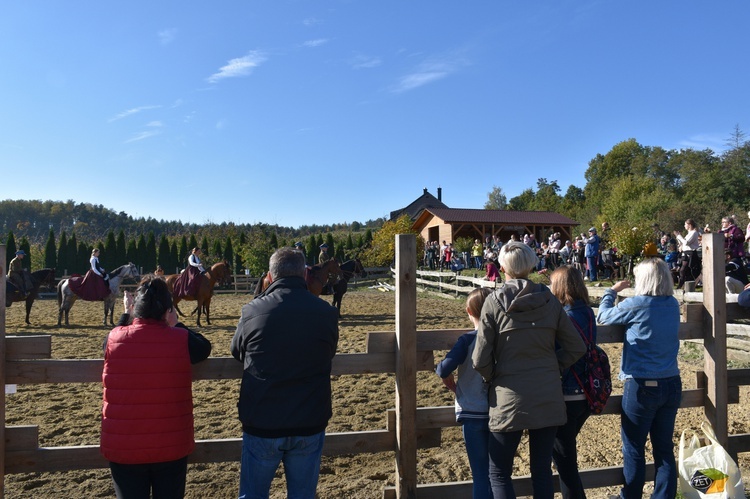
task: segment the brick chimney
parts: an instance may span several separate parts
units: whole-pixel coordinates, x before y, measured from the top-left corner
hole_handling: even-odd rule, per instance
[[[439,187],[437,189],[437,197],[438,201],[442,201],[442,189],[443,188]]]

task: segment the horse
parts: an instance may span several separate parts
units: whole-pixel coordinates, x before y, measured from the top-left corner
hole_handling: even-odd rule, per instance
[[[114,326],[113,318],[115,302],[118,295],[120,285],[125,278],[133,278],[137,283],[140,279],[140,274],[138,269],[132,262],[117,268],[108,274],[108,280],[110,292],[103,300],[104,308],[104,312],[103,325],[107,326],[107,321],[108,315],[110,325]],[[68,279],[62,279],[57,286],[57,297],[59,309],[58,320],[58,326],[61,326],[62,317],[64,312],[65,318],[65,325],[69,327],[69,312],[78,297],[70,288],[68,284]]]
[[[342,272],[338,263],[334,258],[324,263],[306,267],[304,277],[308,291],[319,297],[328,284],[333,284],[342,278]],[[259,280],[254,291],[254,296],[257,296],[269,286],[270,282],[268,273],[264,273]],[[336,276],[333,282],[331,276]]]
[[[347,261],[340,265],[343,277],[337,282],[332,287],[333,294],[332,305],[337,307],[339,312],[339,317],[341,317],[341,301],[348,288],[348,281],[355,275],[362,277],[366,276],[366,272],[359,258],[355,258],[355,259]],[[332,293],[324,292],[322,294],[330,294]]]
[[[173,297],[173,304],[180,315],[184,317],[184,314],[179,310],[178,303],[183,300],[197,301],[197,326],[201,328],[201,314],[205,313],[207,324],[211,325],[210,318],[210,303],[214,287],[217,282],[223,283],[232,277],[231,269],[228,261],[223,261],[215,264],[200,278],[201,280],[196,296]],[[174,274],[164,277],[171,293],[174,287],[174,283],[180,274]]]
[[[305,281],[308,289],[314,296],[320,296],[328,284],[333,284],[342,278],[342,272],[338,263],[335,259],[331,259],[321,264],[317,264],[306,268],[305,277]]]
[[[26,311],[25,324],[30,325],[29,317],[32,306],[36,298],[38,298],[38,291],[43,284],[47,286],[51,291],[55,285],[55,268],[47,268],[31,272],[32,289],[28,290],[28,296],[24,296],[10,280],[6,280],[6,308],[11,306],[13,302],[26,301]]]

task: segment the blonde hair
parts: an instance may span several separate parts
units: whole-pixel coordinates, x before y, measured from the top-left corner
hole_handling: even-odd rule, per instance
[[[674,293],[674,285],[672,276],[667,263],[663,260],[659,258],[647,258],[637,265],[634,270],[635,282],[634,290],[636,295],[659,296],[672,296]]]
[[[518,241],[511,241],[501,247],[499,258],[499,262],[505,273],[511,278],[518,278],[523,279],[527,277],[533,268],[535,268],[539,260],[535,252],[525,243]]]
[[[466,305],[468,314],[475,318],[479,318],[485,300],[492,292],[492,288],[477,288],[470,292],[467,298]]]
[[[550,276],[550,290],[558,299],[564,305],[571,305],[578,300],[583,300],[588,306],[590,301],[588,292],[584,282],[580,271],[569,265],[565,265],[557,268]]]

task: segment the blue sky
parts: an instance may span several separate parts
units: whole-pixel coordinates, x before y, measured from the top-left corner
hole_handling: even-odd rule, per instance
[[[0,11],[0,163],[4,180],[3,199],[69,200],[97,204],[135,216],[196,223],[265,223],[292,226],[373,220],[410,203],[427,187],[434,195],[440,185],[445,203],[453,208],[481,208],[495,184],[511,199],[542,177],[559,182],[563,194],[571,183],[583,188],[588,161],[630,137],[645,145],[722,151],[736,124],[750,133],[748,1],[577,1],[299,0],[201,2],[153,1],[108,2],[6,1]]]

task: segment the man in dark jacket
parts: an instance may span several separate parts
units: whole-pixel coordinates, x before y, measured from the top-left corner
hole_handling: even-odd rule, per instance
[[[271,282],[268,288],[244,307],[231,346],[231,352],[235,359],[244,363],[244,369],[238,407],[243,430],[243,446],[241,463],[240,498],[267,496],[278,465],[283,461],[288,495],[292,497],[314,497],[318,479],[325,429],[332,414],[330,373],[338,341],[338,310],[307,291],[304,279],[305,263],[302,254],[292,248],[282,247],[271,256],[269,274]]]

